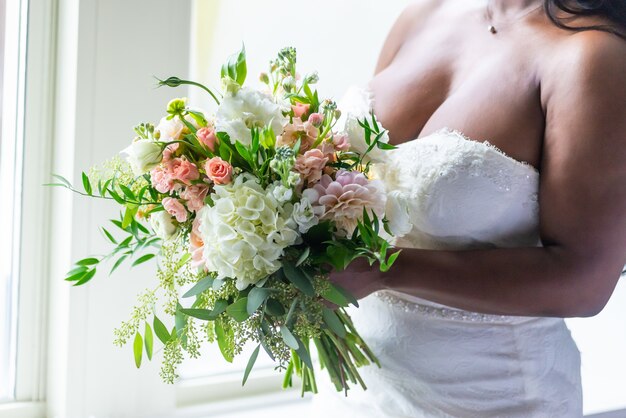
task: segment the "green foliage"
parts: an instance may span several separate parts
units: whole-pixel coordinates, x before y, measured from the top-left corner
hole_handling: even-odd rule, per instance
[[[221,73],[221,77],[224,78],[228,77],[234,81],[242,87],[247,77],[247,66],[246,59],[245,46],[242,45],[241,51],[230,56],[227,62],[222,66]]]

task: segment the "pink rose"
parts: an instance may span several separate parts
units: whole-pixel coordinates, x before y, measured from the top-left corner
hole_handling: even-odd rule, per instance
[[[350,144],[348,135],[344,134],[337,134],[333,136],[333,140],[332,141],[334,146],[337,151],[348,151],[350,147]]]
[[[187,185],[191,185],[191,181],[199,179],[199,172],[197,167],[192,163],[186,159],[182,158],[175,158],[167,164],[166,168],[171,179],[180,181]]]
[[[175,217],[178,222],[185,222],[188,218],[188,213],[186,209],[182,203],[174,198],[168,197],[163,199],[162,204],[165,210],[171,215]]]
[[[299,118],[300,118],[309,111],[310,105],[301,103],[297,103],[291,107],[294,113],[294,117]]]
[[[163,168],[159,166],[151,171],[151,181],[152,185],[155,189],[161,193],[169,193],[173,190],[174,186],[174,182]]]
[[[310,123],[314,126],[318,128],[322,125],[324,118],[323,114],[318,113],[314,113],[309,116],[308,121]]]
[[[215,152],[215,147],[217,140],[216,133],[215,135],[215,130],[208,127],[203,127],[196,132],[196,135],[199,141],[207,147],[211,152]]]
[[[227,184],[231,182],[232,178],[232,166],[227,162],[223,160],[219,157],[213,157],[205,163],[205,170],[209,178],[216,184]]]
[[[208,193],[209,187],[206,185],[199,184],[186,187],[180,194],[180,197],[186,201],[188,209],[193,212],[197,212],[204,207],[204,200]]]
[[[296,160],[295,167],[296,171],[300,173],[309,183],[313,183],[319,181],[322,175],[322,171],[326,165],[329,159],[321,150],[316,148],[307,151],[302,155],[298,156]]]

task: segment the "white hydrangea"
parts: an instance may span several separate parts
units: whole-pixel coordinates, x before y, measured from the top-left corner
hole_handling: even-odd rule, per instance
[[[228,134],[233,142],[238,141],[245,145],[251,144],[251,127],[262,128],[270,126],[276,135],[280,135],[289,119],[283,116],[281,106],[275,102],[271,96],[254,89],[244,87],[233,93],[229,93],[224,98],[216,113],[216,120],[217,130]]]
[[[268,192],[270,192],[276,200],[282,203],[287,202],[291,200],[293,196],[293,190],[290,188],[284,186],[280,181],[277,181],[268,187]]]
[[[204,244],[204,257],[208,270],[217,273],[218,279],[234,278],[238,289],[242,290],[259,281],[278,270],[281,265],[279,261],[285,248],[299,240],[298,227],[292,217],[293,205],[280,203],[273,195],[270,189],[264,190],[252,175],[245,173],[238,176],[232,184],[215,186],[215,191],[212,195],[214,206],[207,206],[198,213],[201,223],[199,230]]]

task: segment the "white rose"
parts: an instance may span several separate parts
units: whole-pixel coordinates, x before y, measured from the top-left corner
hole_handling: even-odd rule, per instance
[[[319,220],[315,213],[310,201],[306,198],[303,198],[301,201],[294,204],[293,213],[293,218],[297,224],[299,229],[300,233],[306,233],[312,227],[318,224]]]
[[[260,91],[245,87],[236,92],[225,96],[216,113],[216,123],[218,131],[227,133],[233,142],[238,141],[245,145],[250,145],[251,141],[251,128],[260,128],[271,127],[276,135],[280,135],[288,120],[283,114],[280,105],[274,102],[272,97]]]
[[[133,142],[129,147],[121,152],[126,155],[126,159],[130,164],[135,175],[139,176],[144,174],[162,162],[162,150],[160,145],[148,139],[141,139]]]
[[[155,233],[158,237],[164,240],[169,240],[177,236],[178,228],[173,222],[173,218],[170,214],[165,211],[160,211],[150,215],[150,222],[151,226]]]
[[[183,130],[185,126],[181,120],[177,116],[169,120],[164,116],[160,121],[156,128],[156,129],[160,134],[159,140],[163,142],[169,142],[179,140],[181,136]]]

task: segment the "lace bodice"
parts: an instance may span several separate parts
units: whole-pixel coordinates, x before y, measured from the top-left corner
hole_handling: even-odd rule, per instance
[[[410,230],[397,242],[397,246],[431,249],[461,249],[483,247],[506,247],[535,246],[539,244],[538,227],[538,197],[539,173],[531,166],[513,159],[492,145],[471,140],[456,131],[445,128],[425,137],[403,143],[395,150],[387,152],[387,159],[377,167],[377,173],[385,182],[392,198],[399,200],[407,212]]]

